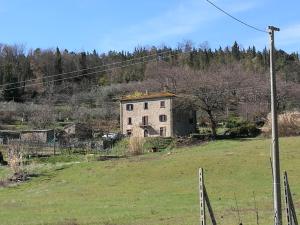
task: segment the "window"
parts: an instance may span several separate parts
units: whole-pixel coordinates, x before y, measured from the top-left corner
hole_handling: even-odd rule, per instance
[[[165,101],[160,101],[160,108],[165,108]]]
[[[189,124],[193,124],[194,123],[194,119],[193,118],[189,118]]]
[[[126,110],[129,111],[133,111],[133,104],[126,104]]]
[[[160,127],[160,135],[161,137],[165,137],[166,135],[166,127]]]
[[[148,125],[148,116],[143,116],[142,119],[142,124],[144,125]]]
[[[145,102],[144,105],[144,109],[148,109],[148,102]]]
[[[130,116],[128,119],[128,125],[132,125],[132,118]]]
[[[165,115],[159,115],[159,121],[162,122],[166,122],[167,120],[167,116]]]
[[[130,129],[126,131],[127,136],[131,136],[132,134],[132,130]]]

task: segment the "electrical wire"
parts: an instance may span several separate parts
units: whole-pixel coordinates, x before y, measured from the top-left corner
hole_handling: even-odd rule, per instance
[[[218,6],[214,3],[209,0],[206,0],[206,1],[219,10],[228,16],[240,23],[248,27],[260,32],[267,33],[268,33],[268,32],[264,30],[251,25],[235,17]]]
[[[75,73],[82,72],[86,71],[100,68],[109,66],[116,65],[123,63],[139,60],[146,59],[144,58],[149,58],[155,56],[159,56],[167,54],[172,52],[172,50],[168,50],[168,51],[159,52],[154,54],[146,55],[148,56],[139,57],[123,61],[120,61],[108,64],[101,65],[84,69],[67,72],[58,74],[55,74],[39,78],[31,79],[23,81],[8,83],[0,85],[0,87],[3,87],[9,85],[13,85],[20,84],[28,82],[33,82],[38,80],[45,79],[62,76],[62,75],[66,75]]]
[[[142,64],[148,62],[155,61],[158,59],[154,58],[156,59],[146,60],[148,61],[137,62],[126,65],[115,67],[98,71],[93,72],[89,73],[83,74],[78,75],[65,78],[58,79],[49,81],[34,83],[25,85],[27,86],[25,87],[32,86],[33,86],[41,84],[53,83],[54,82],[67,80],[76,78],[81,77],[87,76],[94,75],[98,73],[109,71],[116,69],[128,67],[134,65]],[[12,88],[7,88],[0,90],[2,91],[6,91],[18,89],[21,87],[14,87]]]

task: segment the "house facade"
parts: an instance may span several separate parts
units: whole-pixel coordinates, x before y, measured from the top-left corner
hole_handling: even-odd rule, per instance
[[[21,131],[20,138],[21,141],[26,142],[34,142],[45,143],[49,143],[53,142],[54,138],[54,130],[52,129],[48,129],[50,130],[27,130]]]
[[[83,140],[90,139],[93,137],[93,133],[91,128],[86,124],[80,123],[71,123],[73,124],[69,124],[64,127],[64,132],[71,138],[78,138],[79,140]]]
[[[16,131],[8,130],[0,130],[0,144],[8,144],[9,140],[19,140],[20,138],[20,132]]]
[[[175,107],[176,95],[169,92],[161,92],[159,93],[138,93],[122,97],[120,101],[120,119],[121,133],[127,136],[146,137],[157,137],[159,136],[164,137],[185,136],[196,131],[196,113],[192,110],[178,109],[180,108]]]

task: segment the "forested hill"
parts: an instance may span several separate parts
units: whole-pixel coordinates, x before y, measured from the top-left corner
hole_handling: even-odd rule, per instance
[[[264,74],[268,70],[269,62],[269,54],[266,48],[261,51],[256,50],[255,47],[244,48],[240,48],[236,41],[231,47],[220,48],[214,50],[207,47],[196,48],[188,42],[180,44],[178,48],[169,48],[167,47],[137,48],[132,52],[121,52],[111,51],[107,53],[99,53],[95,50],[92,52],[71,52],[67,50],[58,49],[38,49],[27,51],[21,46],[16,46],[0,45],[0,83],[2,92],[1,96],[2,100],[26,101],[28,99],[43,95],[49,88],[53,91],[68,91],[69,96],[73,94],[74,89],[66,88],[66,84],[71,85],[82,85],[83,82],[88,87],[92,84],[98,86],[104,86],[119,83],[128,83],[132,81],[142,81],[147,79],[147,71],[158,69],[161,61],[171,67],[180,67],[189,68],[199,71],[204,71],[211,67],[219,67],[224,65],[241,64],[245,70],[255,73]],[[276,70],[281,78],[286,81],[291,81],[296,83],[300,83],[300,65],[298,53],[287,53],[282,50],[276,50]]]

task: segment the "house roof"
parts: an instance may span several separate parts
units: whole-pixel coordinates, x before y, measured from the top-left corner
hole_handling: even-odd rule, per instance
[[[163,92],[149,93],[145,93],[137,92],[129,95],[123,96],[120,99],[120,101],[140,100],[145,99],[152,99],[166,97],[176,97],[176,95],[170,92]]]
[[[73,126],[76,126],[76,123],[71,123],[66,125],[62,128],[65,129],[66,129]]]
[[[5,133],[8,134],[6,133],[13,134],[20,134],[20,131],[12,130],[0,130],[0,133]]]
[[[23,130],[19,132],[24,133],[29,133],[44,132],[49,132],[54,130],[52,129],[42,129],[40,130]]]
[[[67,129],[73,126],[75,126],[77,128],[78,125],[78,128],[86,127],[90,127],[86,124],[84,123],[71,123],[66,125],[62,128],[65,129]]]

